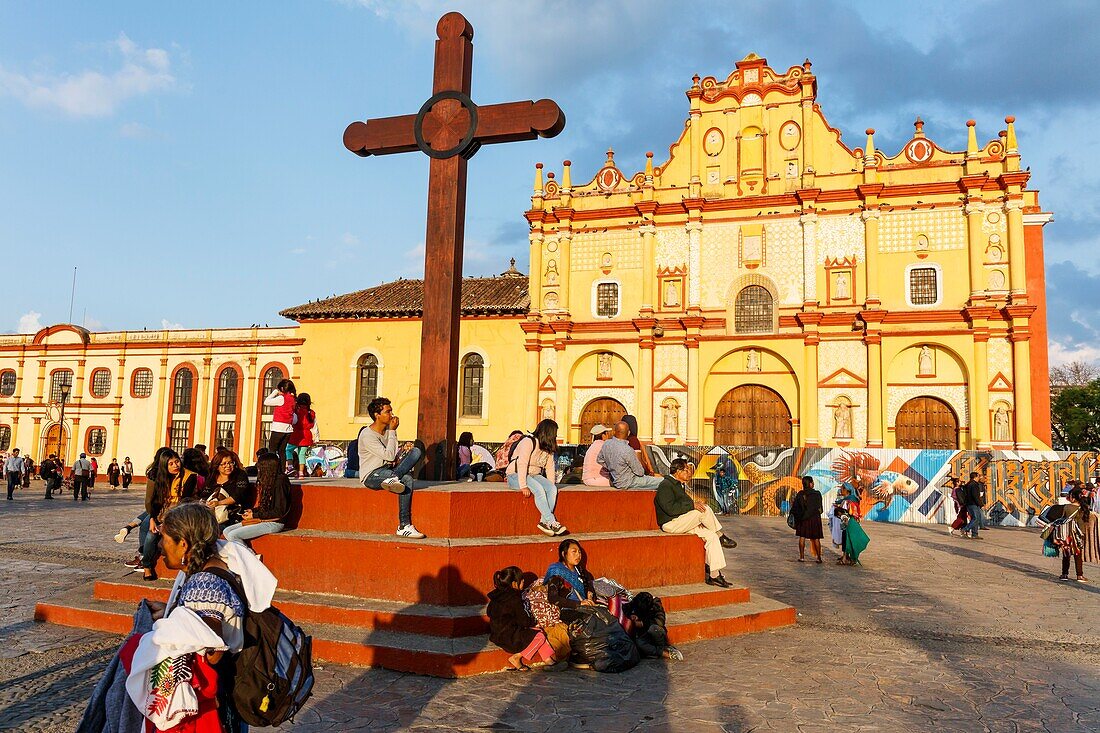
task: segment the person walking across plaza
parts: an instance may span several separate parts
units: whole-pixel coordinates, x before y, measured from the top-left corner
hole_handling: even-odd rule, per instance
[[[121,471],[117,458],[112,458],[111,463],[108,465],[106,473],[109,484],[112,488],[119,488]]]
[[[286,447],[289,441],[294,425],[297,392],[294,383],[288,379],[283,379],[278,382],[275,389],[264,399],[264,406],[273,407],[273,411],[268,446],[268,450],[275,454],[281,465],[285,465],[286,457]]]
[[[946,482],[954,507],[956,515],[948,529],[948,534],[952,536],[956,536],[961,534],[961,529],[970,522],[970,517],[967,511],[965,497],[965,490],[964,486],[956,476],[949,476]]]
[[[1070,565],[1072,560],[1078,582],[1087,582],[1084,572],[1085,545],[1088,541],[1088,533],[1090,525],[1091,503],[1088,493],[1079,482],[1070,491],[1066,499],[1067,503],[1052,508],[1061,510],[1061,522],[1054,522],[1051,527],[1062,530],[1054,533],[1055,545],[1059,548],[1061,556],[1061,573],[1059,580],[1070,581],[1069,573]]]
[[[820,492],[816,490],[813,477],[809,476],[802,476],[803,487],[794,498],[790,511],[794,515],[796,535],[799,539],[799,562],[805,562],[805,550],[806,540],[810,540],[811,550],[819,564],[823,562],[821,546],[821,540],[824,536],[822,526],[823,498]]]
[[[19,450],[17,447],[6,460],[4,464],[4,471],[7,482],[7,500],[13,500],[13,495],[16,488],[21,485],[24,465],[23,461],[19,454]]]
[[[50,454],[47,458],[43,460],[39,466],[39,475],[44,484],[44,499],[53,500],[54,477],[58,469],[54,454]]]
[[[980,539],[979,530],[981,523],[981,498],[983,489],[979,480],[980,474],[976,472],[971,472],[968,481],[963,487],[963,497],[970,520],[962,529],[963,535],[975,539]]]
[[[132,482],[134,473],[133,465],[129,456],[126,456],[120,468],[122,487],[124,490],[128,488]]]
[[[86,453],[80,453],[77,461],[73,463],[72,473],[73,500],[76,501],[79,496],[82,501],[88,500],[92,470],[92,464],[87,458]]]
[[[385,489],[398,495],[399,524],[396,536],[406,539],[422,539],[426,536],[412,524],[413,472],[422,455],[422,450],[409,440],[399,445],[396,433],[401,420],[394,414],[390,400],[383,397],[377,397],[368,404],[367,411],[373,422],[361,429],[357,438],[361,481],[365,487],[374,490]]]
[[[99,472],[98,460],[94,456],[90,458],[91,471],[90,471],[88,483],[89,489],[94,488],[95,483]]]
[[[611,485],[619,489],[655,489],[663,482],[660,477],[647,475],[638,455],[629,443],[630,427],[625,421],[619,421],[614,428],[614,435],[604,443],[600,450],[597,460],[599,464],[608,470],[611,476]]]
[[[25,488],[29,488],[31,479],[34,475],[36,466],[33,458],[29,455],[24,455],[23,462],[22,487]]]
[[[671,460],[669,474],[659,484],[654,500],[656,519],[662,531],[671,534],[694,534],[703,540],[707,567],[705,582],[710,585],[726,588],[731,586],[720,571],[727,565],[723,549],[736,547],[736,542],[723,533],[721,525],[705,500],[690,496],[687,489],[692,473],[692,466],[683,457]]]

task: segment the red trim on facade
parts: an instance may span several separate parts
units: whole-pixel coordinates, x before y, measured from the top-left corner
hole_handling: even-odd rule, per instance
[[[131,398],[140,399],[147,399],[151,397],[154,390],[155,392],[155,376],[152,370],[147,367],[137,367],[131,373],[129,381],[129,390]],[[143,396],[137,395],[134,390],[135,377],[137,372],[148,371],[150,374],[152,388],[149,395]]]
[[[106,426],[100,425],[92,425],[85,430],[82,451],[87,453],[90,456],[100,457],[107,453],[107,431]],[[97,429],[104,430],[104,450],[100,453],[95,453],[91,450],[90,439],[91,431]]]

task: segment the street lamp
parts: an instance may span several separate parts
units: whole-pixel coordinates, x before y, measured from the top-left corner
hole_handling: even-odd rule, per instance
[[[60,388],[61,402],[58,436],[59,444],[58,449],[59,459],[63,466],[66,458],[65,452],[62,446],[65,432],[64,421],[65,409],[71,390],[71,385],[67,384],[62,384]],[[67,440],[65,445],[67,448]]]

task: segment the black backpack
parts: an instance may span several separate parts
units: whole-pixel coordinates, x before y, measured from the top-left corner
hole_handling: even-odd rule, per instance
[[[294,717],[311,695],[314,682],[311,660],[311,638],[274,606],[260,612],[246,611],[243,624],[244,642],[242,650],[234,660],[235,671],[232,700],[239,717],[249,725],[258,727],[277,726]],[[237,575],[219,568],[207,568],[209,572],[227,581],[247,608],[248,602]]]

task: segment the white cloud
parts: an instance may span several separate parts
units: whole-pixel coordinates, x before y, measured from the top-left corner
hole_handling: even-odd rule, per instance
[[[1092,363],[1100,362],[1100,345],[1080,344],[1065,344],[1051,339],[1049,343],[1049,363],[1051,367],[1067,364],[1071,362],[1080,361]]]
[[[165,330],[180,330],[185,328],[182,324],[178,323],[170,322],[168,319],[162,318],[161,324],[161,328]]]
[[[350,247],[358,245],[360,243],[360,239],[355,235],[349,232],[345,232],[341,237],[341,243],[345,245]]]
[[[140,139],[145,139],[152,136],[152,129],[145,125],[135,122],[127,122],[120,126],[119,133],[123,138]]]
[[[44,327],[41,321],[41,313],[32,310],[19,317],[17,333],[26,334],[31,334],[36,333]]]
[[[121,66],[112,72],[105,73],[97,70],[87,69],[72,73],[42,74],[26,74],[0,67],[0,93],[13,97],[29,107],[56,110],[73,117],[104,117],[113,114],[122,103],[132,98],[173,88],[177,81],[171,72],[171,62],[167,50],[155,48],[141,48],[123,33],[110,46],[121,58]]]

